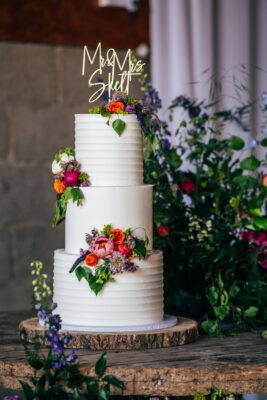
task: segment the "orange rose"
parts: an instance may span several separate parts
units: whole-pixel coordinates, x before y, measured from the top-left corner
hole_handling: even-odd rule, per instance
[[[114,229],[110,232],[114,237],[114,241],[115,245],[117,245],[122,244],[125,238],[125,235],[122,230],[121,230],[117,228],[115,229]]]
[[[87,255],[86,254],[85,263],[89,266],[96,266],[98,262],[98,258],[95,253],[91,253]]]
[[[59,194],[63,193],[64,189],[65,189],[65,185],[63,180],[59,180],[58,179],[54,180],[54,190],[55,190],[57,194]]]
[[[112,113],[117,113],[119,111],[124,111],[125,106],[124,105],[122,102],[118,101],[112,101],[112,102],[108,104],[108,110]]]
[[[266,173],[263,177],[262,182],[263,186],[267,187],[267,175]]]

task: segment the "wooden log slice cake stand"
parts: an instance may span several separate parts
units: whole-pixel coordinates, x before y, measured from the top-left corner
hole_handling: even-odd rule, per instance
[[[177,324],[168,328],[142,331],[116,332],[91,332],[64,330],[61,331],[71,334],[72,339],[67,347],[79,349],[85,348],[93,350],[130,350],[151,349],[173,347],[188,344],[196,340],[199,336],[197,322],[193,320],[181,317],[177,317]],[[31,343],[36,342],[44,345],[48,344],[44,336],[44,327],[40,326],[37,318],[31,318],[21,322],[19,327],[21,338]]]

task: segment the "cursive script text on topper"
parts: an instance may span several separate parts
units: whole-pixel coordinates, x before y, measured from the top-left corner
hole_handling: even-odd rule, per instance
[[[105,90],[107,90],[109,98],[111,97],[111,91],[122,91],[128,95],[131,80],[133,75],[140,75],[145,64],[140,60],[133,62],[131,55],[132,50],[128,48],[124,59],[121,63],[115,49],[111,48],[107,50],[105,58],[102,54],[101,43],[99,43],[93,55],[91,57],[87,46],[84,46],[82,69],[82,76],[86,75],[86,66],[89,62],[90,65],[96,64],[97,68],[89,75],[88,84],[89,88],[95,89],[94,93],[89,98],[89,103],[95,102],[97,100],[101,97]],[[100,82],[96,82],[96,78],[101,77],[104,68],[108,68],[108,83]]]

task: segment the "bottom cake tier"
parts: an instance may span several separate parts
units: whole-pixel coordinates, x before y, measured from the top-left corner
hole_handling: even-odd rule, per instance
[[[54,290],[53,301],[58,305],[56,312],[62,317],[62,327],[66,329],[70,326],[82,328],[91,327],[140,327],[144,325],[161,323],[164,319],[163,306],[163,257],[160,251],[150,251],[144,260],[135,259],[135,263],[139,267],[134,273],[130,272],[126,272],[114,275],[115,282],[108,282],[97,296],[91,290],[85,280],[78,281],[75,273],[70,274],[69,270],[78,256],[73,254],[66,253],[63,249],[55,250],[54,259]]]

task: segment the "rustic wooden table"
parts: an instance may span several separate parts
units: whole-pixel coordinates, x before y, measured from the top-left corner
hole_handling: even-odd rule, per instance
[[[267,342],[260,336],[260,332],[245,332],[229,338],[215,338],[201,337],[195,342],[188,345],[170,348],[134,351],[129,350],[111,351],[107,352],[108,368],[107,373],[111,373],[123,380],[126,385],[125,395],[170,395],[183,396],[192,395],[197,392],[202,393],[209,393],[212,388],[216,388],[233,393],[259,393],[267,392]],[[20,321],[29,317],[30,313],[0,313],[0,386],[16,389],[20,388],[18,379],[27,379],[32,372],[25,359],[24,351],[18,335],[18,325]],[[93,374],[93,367],[101,352],[86,350],[77,351],[82,370],[89,374]]]

